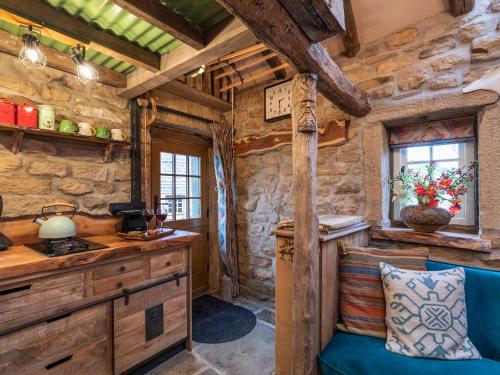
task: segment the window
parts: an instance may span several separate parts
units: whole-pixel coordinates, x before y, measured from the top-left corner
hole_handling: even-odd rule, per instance
[[[173,221],[180,220],[201,218],[201,158],[197,156],[184,155],[166,152],[160,152],[160,202],[162,209],[167,212],[167,220]]]
[[[468,165],[475,160],[475,146],[474,142],[460,143],[436,144],[418,146],[414,146],[398,148],[393,149],[393,177],[398,175],[403,167],[415,170],[423,169],[429,162],[434,161],[437,163],[436,173],[440,173],[442,169],[456,168]],[[471,226],[476,224],[476,198],[475,189],[471,188],[465,195],[463,199],[462,208],[458,214],[451,220],[450,224]],[[393,205],[393,217],[395,221],[400,221],[400,211],[403,206],[397,199]],[[415,201],[407,204],[417,204],[416,198]],[[444,208],[448,208],[446,205],[440,205]]]

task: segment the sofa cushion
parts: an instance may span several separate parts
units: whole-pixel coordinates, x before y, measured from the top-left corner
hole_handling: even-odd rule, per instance
[[[438,358],[451,360],[472,359],[479,359],[481,356],[467,335],[467,314],[464,285],[466,283],[465,270],[461,267],[437,271],[413,271],[396,268],[382,262],[380,266],[386,304],[387,342],[385,346],[387,350],[412,357]]]
[[[464,267],[466,273],[465,292],[467,309],[468,333],[469,337],[482,356],[493,360],[500,361],[500,272],[480,269],[468,267]],[[456,265],[449,264],[432,261],[427,261],[427,269],[430,271],[442,270],[456,267]]]
[[[384,338],[387,330],[385,323],[385,303],[382,282],[380,276],[379,262],[384,262],[399,268],[410,270],[426,270],[426,263],[428,256],[428,249],[424,247],[417,247],[409,249],[381,249],[373,247],[365,247],[339,242],[340,291],[340,309],[341,322],[338,326],[339,329],[348,332]]]
[[[430,375],[442,375],[446,374],[461,375],[483,375],[500,374],[500,363],[486,358],[475,360],[459,360],[451,361],[427,358],[416,358],[408,357],[385,350],[385,340],[378,338],[341,332],[337,332],[327,346],[318,356],[319,366],[323,375],[372,375],[395,374]]]

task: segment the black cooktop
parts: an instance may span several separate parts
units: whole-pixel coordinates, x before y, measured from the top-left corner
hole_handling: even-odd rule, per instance
[[[90,241],[78,238],[65,238],[61,239],[57,239],[45,240],[40,243],[26,245],[26,246],[43,254],[49,257],[53,257],[66,255],[108,248],[108,246]]]

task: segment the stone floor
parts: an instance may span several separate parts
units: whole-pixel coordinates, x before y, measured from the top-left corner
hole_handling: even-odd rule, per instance
[[[274,320],[274,310],[255,302],[242,299],[237,299],[232,302],[253,311],[257,317],[257,323],[254,329],[243,338],[228,343],[218,344],[207,344],[193,342],[193,352],[184,351],[150,371],[147,375],[267,375],[271,375],[274,370],[274,345],[275,341]]]

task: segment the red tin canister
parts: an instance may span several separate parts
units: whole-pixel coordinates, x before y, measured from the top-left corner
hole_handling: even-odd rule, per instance
[[[15,124],[15,107],[14,103],[11,102],[4,98],[0,98],[0,123],[5,124]]]
[[[16,125],[23,126],[33,128],[37,128],[37,109],[35,106],[28,103],[22,104],[16,104]]]

